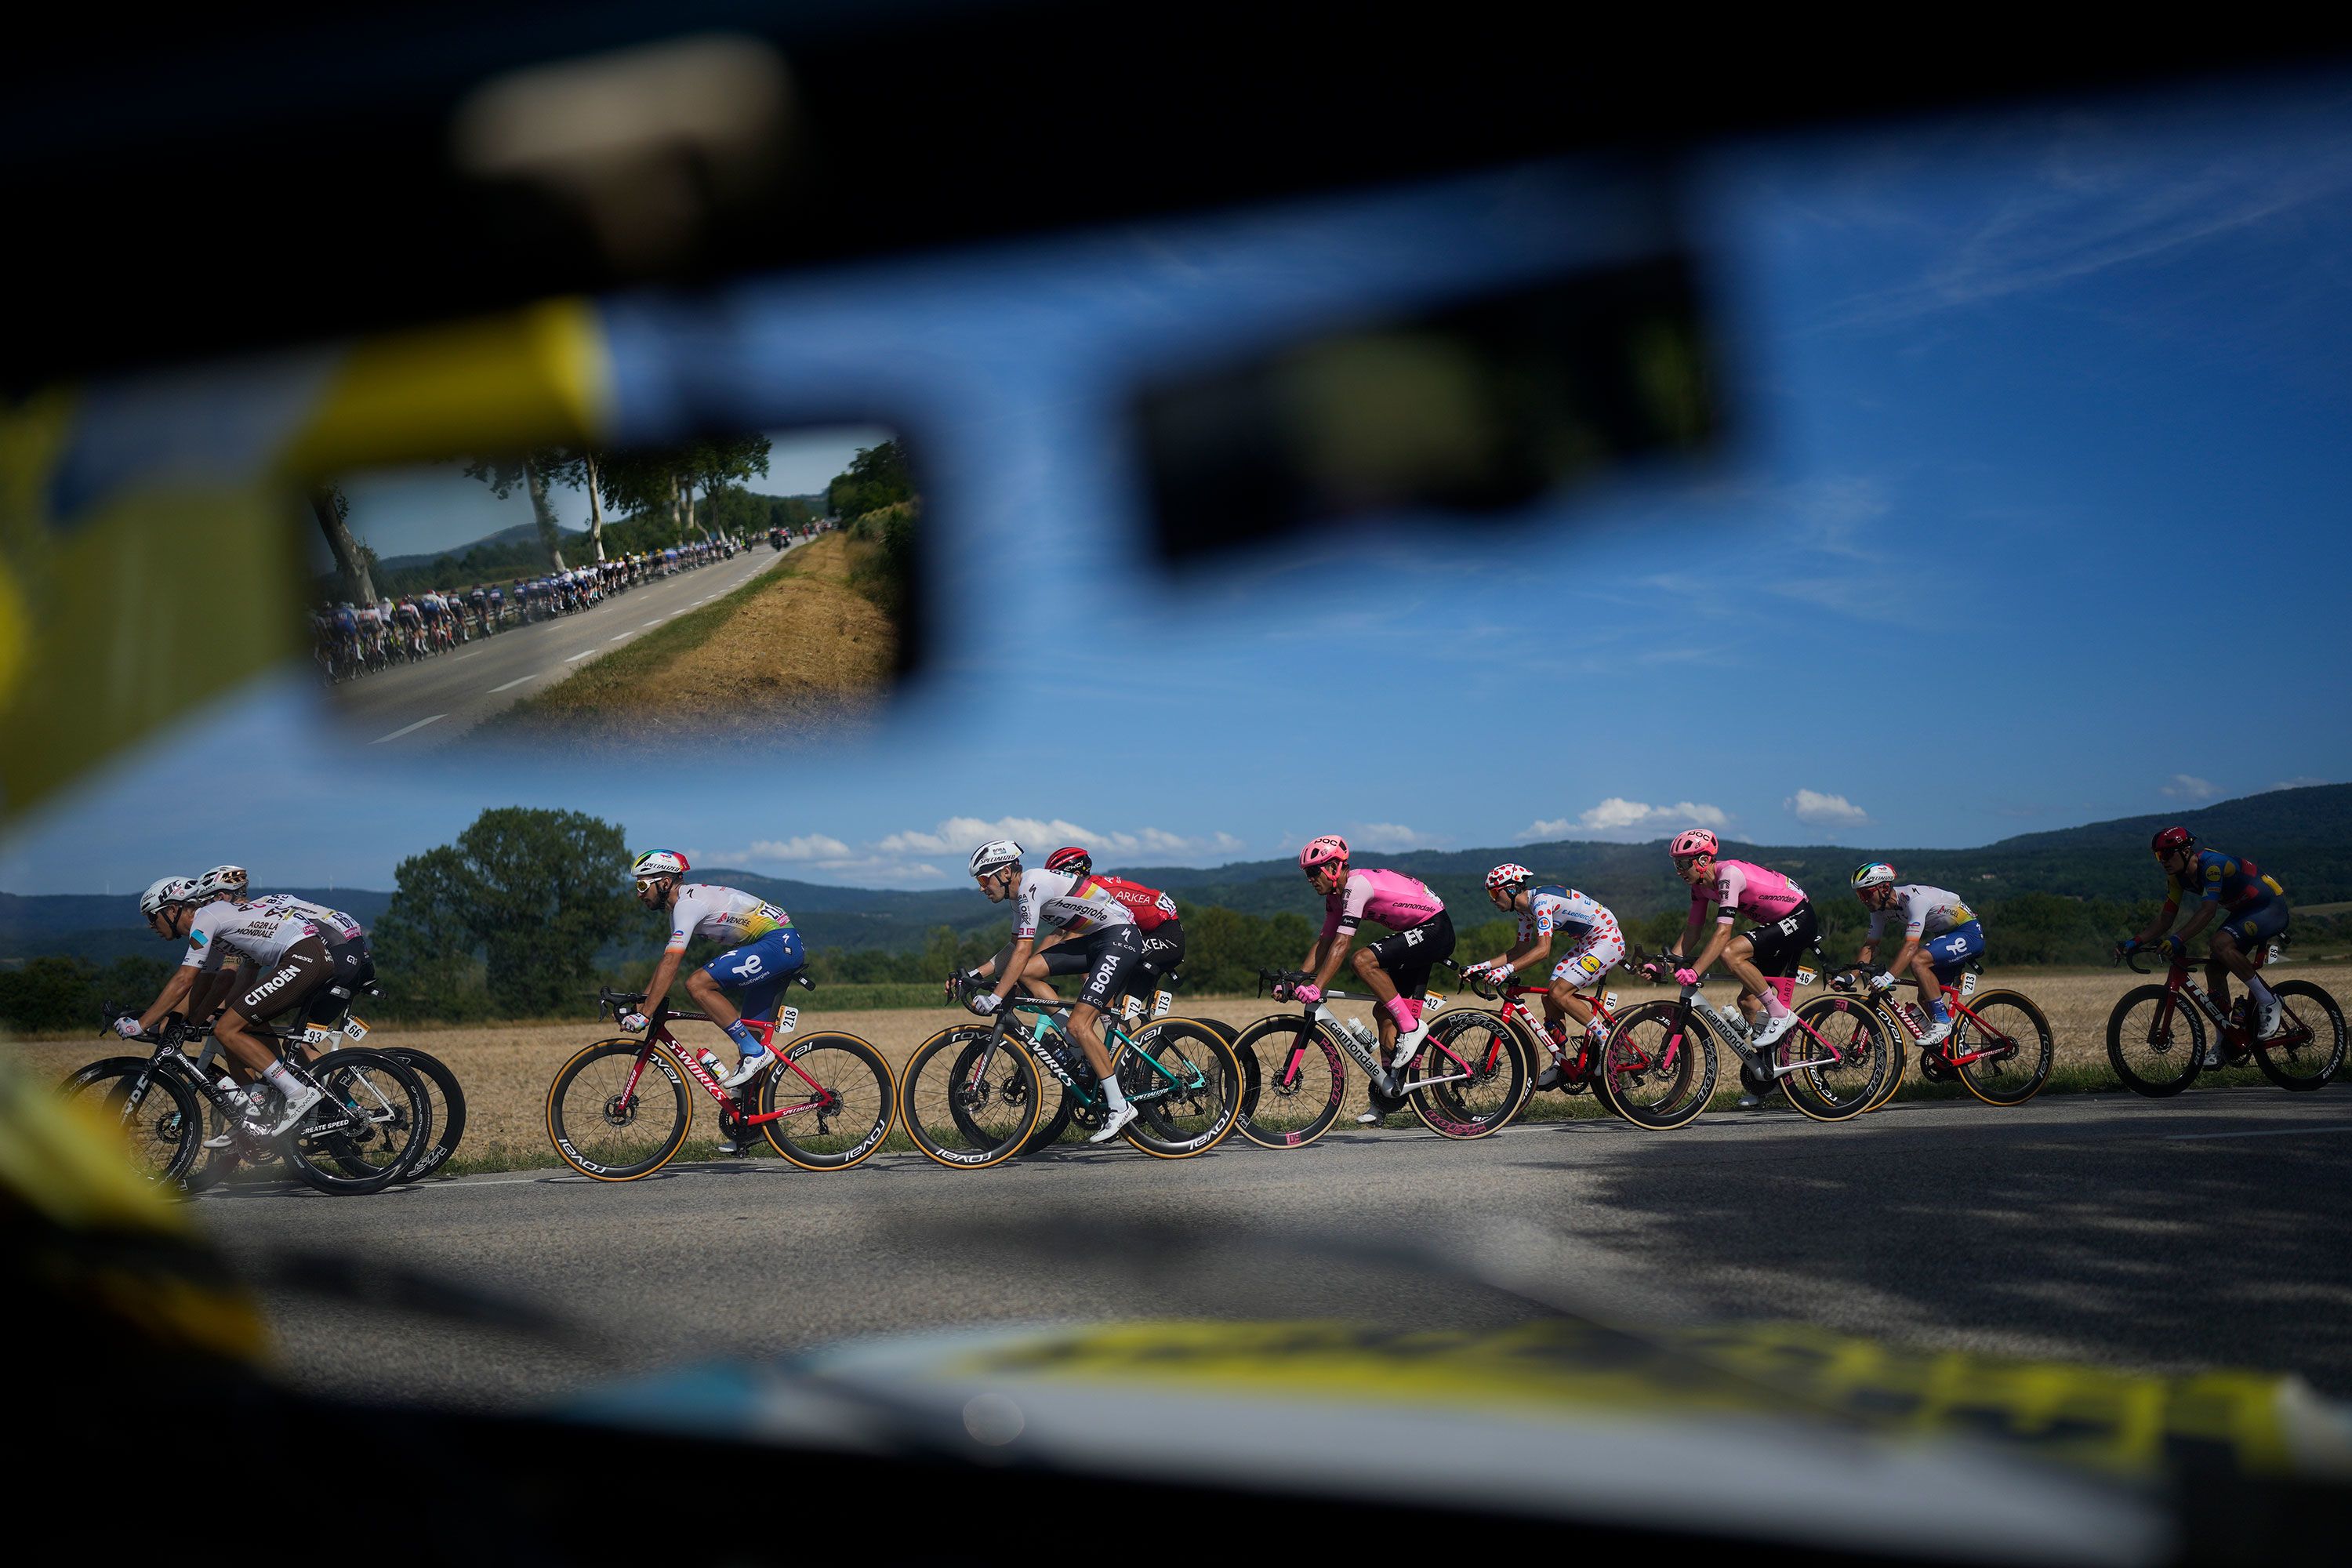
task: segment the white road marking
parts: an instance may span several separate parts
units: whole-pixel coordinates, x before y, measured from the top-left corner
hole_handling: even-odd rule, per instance
[[[589,657],[599,650],[593,648],[589,648],[567,657],[563,662],[571,662]]]
[[[524,676],[490,689],[490,694],[499,693],[535,679],[541,674],[547,673],[542,671]]]
[[[656,617],[643,624],[644,627],[648,628],[659,625],[661,619],[667,617]]]
[[[625,640],[628,637],[634,636],[634,633],[624,632],[608,639],[608,643]]]
[[[2352,1122],[2302,1127],[2217,1132],[2205,1132],[2166,1135],[2166,1141],[2181,1141],[2299,1135],[2306,1133],[2352,1131]]]
[[[380,744],[400,738],[447,716],[443,712],[415,722],[378,738],[371,744]]]

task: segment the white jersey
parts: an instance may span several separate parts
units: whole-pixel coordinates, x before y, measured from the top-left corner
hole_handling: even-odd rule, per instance
[[[1529,911],[1517,916],[1517,940],[1523,943],[1539,935],[1549,937],[1556,931],[1571,940],[1579,940],[1594,928],[1606,924],[1613,929],[1615,921],[1608,910],[1586,894],[1559,886],[1546,886],[1531,889]]]
[[[320,928],[303,916],[283,907],[264,908],[261,900],[250,905],[224,900],[198,908],[192,923],[187,952],[182,961],[184,967],[195,967],[206,973],[219,970],[231,954],[266,970],[277,967],[287,950],[304,939],[322,936]]]
[[[744,891],[715,884],[686,884],[679,888],[672,910],[667,951],[683,951],[695,937],[713,937],[733,947],[791,925],[789,916],[781,909]]]
[[[287,894],[273,894],[247,901],[247,908],[256,910],[268,909],[308,920],[318,928],[323,939],[331,944],[337,945],[365,941],[365,931],[356,919],[344,912]]]
[[[1017,889],[1013,940],[1033,940],[1045,924],[1076,935],[1135,923],[1132,914],[1112,891],[1092,876],[1081,879],[1045,869],[1025,871]]]
[[[1891,908],[1873,912],[1868,935],[1874,942],[1899,920],[1906,937],[1931,938],[1976,921],[1978,917],[1956,893],[1927,885],[1899,885],[1894,889],[1897,902]]]

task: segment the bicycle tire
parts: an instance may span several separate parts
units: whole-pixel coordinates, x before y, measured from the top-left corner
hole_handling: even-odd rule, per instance
[[[1192,1158],[1215,1148],[1232,1132],[1238,1118],[1243,1077],[1234,1048],[1216,1030],[1197,1020],[1170,1016],[1154,1022],[1130,1039],[1130,1048],[1119,1062],[1120,1085],[1139,1113],[1122,1134],[1130,1145],[1153,1157],[1172,1160]],[[1142,1058],[1167,1064],[1171,1056],[1182,1058],[1182,1066],[1171,1068],[1186,1086],[1171,1090],[1160,1071]]]
[[[432,1100],[433,1140],[419,1149],[410,1169],[399,1180],[412,1183],[431,1175],[447,1163],[462,1141],[467,1116],[464,1089],[451,1068],[441,1059],[413,1047],[378,1047],[416,1071]]]
[[[2054,1038],[2047,1017],[2031,999],[2014,990],[1987,990],[1967,998],[1967,1006],[1987,1026],[2008,1038],[2016,1047],[2011,1054],[1961,1063],[1956,1070],[1961,1083],[1979,1100],[1992,1106],[2012,1107],[2027,1103],[2047,1083],[2054,1060]],[[1956,1010],[1951,1041],[1965,1042],[1976,1026]]]
[[[667,1052],[656,1045],[632,1089],[626,1080],[636,1057],[649,1048],[645,1040],[618,1037],[593,1044],[574,1055],[557,1073],[548,1092],[547,1124],[550,1138],[560,1156],[576,1172],[599,1181],[618,1182],[641,1179],[665,1166],[683,1148],[692,1123],[693,1109],[686,1079]],[[576,1111],[572,1109],[572,1091],[584,1086],[587,1093]],[[663,1086],[670,1091],[667,1106],[658,1096]],[[643,1126],[632,1138],[622,1135]]]
[[[2253,1046],[2257,1067],[2274,1085],[2294,1092],[2311,1091],[2325,1087],[2341,1067],[2347,1049],[2346,1022],[2341,1007],[2330,994],[2312,981],[2294,980],[2271,985],[2282,1007],[2282,1031]]]
[[[176,1073],[165,1068],[155,1071],[133,1117],[146,1117],[151,1100],[156,1104],[155,1121],[131,1123],[149,1131],[124,1138],[136,1173],[151,1184],[170,1188],[184,1184],[201,1152],[206,1126],[203,1097]],[[94,1112],[109,1127],[122,1127],[132,1081],[150,1068],[152,1058],[119,1057],[89,1064],[66,1078],[58,1087],[60,1097],[70,1102],[96,1095]]]
[[[349,1048],[331,1053],[307,1068],[327,1098],[279,1141],[287,1165],[299,1180],[321,1193],[346,1196],[371,1195],[401,1179],[433,1132],[430,1103],[420,1075],[387,1052],[370,1048]],[[310,1131],[329,1100],[367,1124],[364,1133],[351,1130],[325,1133]],[[383,1150],[380,1164],[363,1156]]]
[[[975,1074],[982,1060],[977,1048],[965,1055],[963,1047],[979,1045],[991,1031],[961,1026],[941,1030],[916,1047],[898,1083],[898,1122],[917,1149],[938,1163],[963,1170],[987,1169],[1013,1157],[1026,1142],[1039,1114],[1039,1068],[1017,1042],[1006,1037],[984,1074]]]
[[[1347,1055],[1302,1015],[1280,1014],[1263,1018],[1243,1029],[1234,1046],[1237,1057],[1246,1054],[1255,1058],[1255,1072],[1244,1068],[1244,1100],[1236,1127],[1249,1142],[1269,1149],[1298,1148],[1310,1144],[1329,1130],[1339,1115],[1347,1088]],[[1284,1075],[1295,1048],[1299,1057],[1298,1066],[1286,1084]]]
[[[760,1125],[770,1144],[779,1155],[800,1168],[814,1171],[848,1170],[870,1156],[886,1141],[896,1111],[896,1085],[885,1058],[870,1042],[842,1031],[824,1031],[796,1040],[761,1079],[758,1104],[762,1114],[800,1106],[818,1107],[819,1093],[831,1097],[831,1107],[813,1109],[814,1136],[791,1114]],[[836,1117],[843,1123],[837,1132],[829,1128]],[[818,1081],[814,1092],[803,1073]]]
[[[2193,1082],[2200,1071],[2206,1047],[2205,1019],[2197,1008],[2182,994],[2171,1009],[2172,1027],[2160,1031],[2156,1027],[2169,993],[2165,985],[2150,984],[2134,988],[2117,1001],[2107,1024],[2107,1050],[2111,1067],[2127,1089],[2148,1098],[2168,1098],[2181,1092]],[[2144,1005],[2150,1009],[2144,1023],[2135,1024],[2133,1015]],[[2183,1019],[2189,1036],[2185,1053],[2178,1036]],[[2170,1076],[2144,1068],[2173,1068]]]
[[[1498,1014],[1473,1009],[1438,1018],[1432,1025],[1429,1037],[1407,1065],[1405,1101],[1424,1127],[1442,1137],[1465,1142],[1489,1136],[1509,1122],[1526,1100],[1534,1074],[1530,1069],[1528,1047],[1517,1028]],[[1466,1081],[1423,1083],[1420,1079],[1448,1077],[1466,1070],[1471,1075]],[[1486,1031],[1483,1041],[1460,1045],[1463,1037],[1480,1027]]]
[[[1652,1131],[1672,1131],[1685,1126],[1703,1113],[1712,1097],[1719,1071],[1719,1054],[1713,1028],[1695,1011],[1683,1025],[1681,1002],[1659,998],[1640,1003],[1618,1015],[1595,1070],[1595,1090],[1613,1113],[1633,1124]]]
[[[1864,998],[1832,995],[1817,998],[1799,1012],[1798,1024],[1766,1051],[1772,1058],[1790,1058],[1792,1051],[1804,1051],[1794,1070],[1776,1071],[1774,1080],[1790,1104],[1811,1120],[1827,1122],[1848,1121],[1880,1105],[1894,1055],[1885,1040],[1888,1024]],[[1787,1067],[1790,1061],[1774,1060],[1774,1068]]]
[[[1910,1067],[1913,1036],[1901,1021],[1890,1016],[1884,1008],[1874,1008],[1880,1026],[1880,1040],[1888,1057],[1888,1070],[1875,1103],[1867,1109],[1872,1111],[1883,1109],[1899,1091]]]

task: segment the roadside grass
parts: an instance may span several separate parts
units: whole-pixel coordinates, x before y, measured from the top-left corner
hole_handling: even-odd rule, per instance
[[[891,686],[902,633],[895,619],[849,583],[853,565],[850,542],[836,531],[793,549],[784,563],[718,600],[647,633],[483,725],[475,732],[493,741],[580,752],[637,751],[740,735],[771,742],[796,731],[826,732],[868,718]]]

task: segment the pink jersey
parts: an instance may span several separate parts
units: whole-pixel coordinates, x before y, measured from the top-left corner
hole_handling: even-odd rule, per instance
[[[1326,897],[1327,916],[1321,935],[1325,942],[1342,932],[1352,933],[1361,919],[1399,931],[1419,925],[1444,911],[1443,902],[1419,880],[1394,871],[1376,869],[1350,870],[1339,891]]]
[[[1778,921],[1808,900],[1804,890],[1786,876],[1748,862],[1720,859],[1715,862],[1714,881],[1694,888],[1691,900],[1694,916],[1700,914],[1710,900],[1719,907],[1718,922],[1727,924],[1734,921],[1736,910],[1759,922]]]

